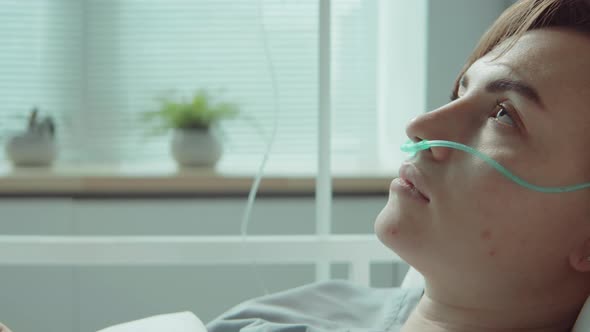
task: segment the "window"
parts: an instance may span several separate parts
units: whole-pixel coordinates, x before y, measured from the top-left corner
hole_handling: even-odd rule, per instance
[[[140,112],[157,109],[159,97],[188,97],[202,87],[222,99],[236,102],[248,120],[240,118],[221,123],[225,139],[225,152],[217,168],[224,172],[254,173],[260,162],[272,127],[274,113],[272,87],[260,26],[262,20],[278,84],[280,108],[279,129],[267,169],[272,173],[314,173],[317,159],[318,65],[318,34],[319,12],[318,0],[180,0],[158,1],[128,0],[38,0],[32,1],[0,0],[0,40],[3,46],[0,55],[0,117],[4,139],[23,128],[27,114],[33,106],[56,117],[60,155],[58,163],[64,165],[123,164],[157,168],[174,166],[169,151],[169,138],[149,136],[148,124],[140,120]],[[399,71],[425,67],[418,54],[423,54],[424,32],[411,30],[413,25],[423,30],[425,6],[391,1],[333,0],[332,5],[332,167],[336,173],[370,174],[379,170],[396,171],[391,168],[399,160],[398,147],[403,138],[399,125],[423,110],[422,73]],[[418,102],[410,109],[392,110],[392,105],[410,105],[401,101],[391,104],[397,96]],[[415,84],[409,84],[406,79],[413,75]]]

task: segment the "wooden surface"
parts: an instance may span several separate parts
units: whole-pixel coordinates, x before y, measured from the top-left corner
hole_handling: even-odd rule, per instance
[[[210,169],[144,169],[125,167],[64,167],[42,168],[16,168],[8,167],[0,168],[0,195],[44,194],[151,194],[245,194],[249,192],[254,180],[253,175],[220,172]],[[315,190],[315,178],[311,175],[287,175],[268,174],[263,177],[258,193],[274,194],[313,194]],[[388,192],[389,185],[394,176],[395,175],[369,175],[365,176],[345,175],[337,175],[332,179],[334,193],[369,193],[376,194]]]

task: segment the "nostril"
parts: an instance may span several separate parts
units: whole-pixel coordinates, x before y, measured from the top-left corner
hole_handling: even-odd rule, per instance
[[[421,139],[423,138],[417,136],[413,136],[411,139],[414,143],[418,143],[424,140],[425,139]],[[427,151],[431,153],[432,153],[432,152],[431,148],[429,148],[422,151]]]

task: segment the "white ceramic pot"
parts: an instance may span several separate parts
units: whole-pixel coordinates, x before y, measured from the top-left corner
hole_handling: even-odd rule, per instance
[[[32,133],[25,133],[19,135],[13,136],[7,143],[5,147],[6,154],[15,166],[35,167],[48,166],[56,159],[57,153],[57,146],[54,138],[46,135],[40,135]]]
[[[171,151],[174,158],[180,166],[191,167],[213,167],[222,155],[222,145],[219,138],[212,130],[186,129],[175,129],[173,134],[171,146]]]

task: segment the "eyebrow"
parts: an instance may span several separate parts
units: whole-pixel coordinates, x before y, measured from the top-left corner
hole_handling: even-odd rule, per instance
[[[485,88],[486,92],[494,93],[512,91],[522,96],[536,104],[539,108],[544,109],[544,105],[537,90],[530,85],[522,81],[505,78],[501,78],[488,83]],[[468,77],[465,75],[463,75],[460,80],[460,84],[462,87],[467,88],[469,81]]]

